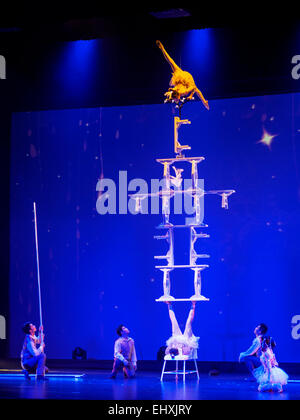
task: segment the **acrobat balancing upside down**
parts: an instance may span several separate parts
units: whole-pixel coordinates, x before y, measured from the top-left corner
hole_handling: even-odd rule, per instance
[[[204,97],[201,91],[198,89],[192,76],[190,73],[181,69],[168,54],[162,44],[158,39],[156,43],[161,50],[164,56],[170,65],[172,70],[172,77],[169,84],[171,86],[165,94],[166,98],[165,102],[174,102],[178,104],[179,101],[188,100],[192,100],[196,93],[200,99],[205,107],[209,110],[209,106],[208,102]]]
[[[194,336],[192,329],[192,325],[194,318],[195,314],[196,302],[192,301],[185,327],[184,333],[182,333],[177,321],[174,310],[171,303],[167,301],[169,315],[172,327],[172,336],[166,341],[167,347],[165,353],[172,355],[190,356],[197,357],[197,352],[199,337]]]

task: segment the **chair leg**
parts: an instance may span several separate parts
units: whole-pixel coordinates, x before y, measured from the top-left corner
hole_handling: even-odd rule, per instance
[[[165,369],[166,364],[166,360],[164,360],[163,368],[162,371],[160,381],[163,381],[163,377]]]
[[[199,379],[199,375],[197,363],[195,358],[194,360],[195,365],[197,376],[198,381]]]

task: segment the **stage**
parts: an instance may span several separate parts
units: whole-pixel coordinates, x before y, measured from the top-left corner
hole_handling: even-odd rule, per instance
[[[13,405],[64,401],[93,401],[107,408],[101,414],[180,414],[179,408],[202,415],[203,409],[195,406],[205,400],[300,400],[299,238],[300,234],[300,55],[296,55],[300,29],[300,22],[288,23],[281,32],[272,22],[268,25],[228,27],[228,23],[204,22],[200,11],[187,10],[181,18],[168,11],[159,17],[150,12],[98,17],[95,10],[88,19],[73,13],[60,22],[24,19],[0,24],[0,39],[4,41],[0,56],[0,83],[3,88],[0,129],[2,141],[2,228],[0,316],[0,400]],[[280,387],[289,379],[282,392],[259,392],[257,382],[248,373],[261,365],[265,368],[254,371],[262,385]],[[46,372],[47,381],[25,378],[20,368],[20,356],[24,367],[35,369],[40,378]],[[135,378],[110,377],[122,367]],[[154,412],[159,405],[173,407],[175,411]],[[167,360],[177,367],[175,373],[165,364]],[[122,412],[122,407],[133,405],[133,412]],[[212,412],[221,407],[214,403]]]
[[[207,373],[200,373],[199,381],[193,376],[187,377],[185,385],[180,377],[177,382],[174,377],[168,377],[160,383],[160,372],[138,372],[135,379],[124,379],[121,373],[115,380],[109,379],[110,371],[88,370],[84,371],[64,370],[59,370],[48,372],[52,375],[71,375],[69,376],[49,376],[49,382],[36,382],[34,376],[29,382],[20,375],[20,371],[12,370],[1,370],[0,375],[0,399],[53,400],[74,400],[139,401],[185,401],[208,400],[296,400],[300,398],[300,375],[290,375],[290,380],[282,393],[261,393],[257,391],[257,383],[245,380],[247,375],[239,373],[222,373],[216,376],[211,376]],[[10,373],[10,377],[5,376]]]

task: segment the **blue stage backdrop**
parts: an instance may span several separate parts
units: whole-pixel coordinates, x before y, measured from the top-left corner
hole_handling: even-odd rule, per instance
[[[166,244],[153,238],[162,219],[160,214],[118,214],[99,215],[96,206],[98,195],[96,188],[99,178],[115,180],[117,196],[119,191],[119,171],[127,171],[127,181],[142,177],[150,186],[150,180],[162,178],[162,167],[155,158],[173,157],[173,117],[176,111],[172,105],[154,105],[15,113],[12,118],[10,227],[11,232],[9,348],[11,357],[19,357],[23,338],[21,327],[27,319],[38,325],[38,298],[34,240],[33,201],[37,202],[42,298],[47,357],[52,358],[71,358],[73,349],[78,346],[86,350],[89,359],[112,359],[117,326],[122,323],[128,326],[135,341],[139,360],[153,360],[171,333],[166,304],[154,302],[162,293],[162,273],[155,269],[154,255],[162,255],[166,250]],[[190,118],[193,124],[180,127],[180,143],[192,146],[189,156],[205,156],[205,161],[198,165],[199,178],[203,178],[205,190],[234,188],[237,193],[229,198],[229,210],[221,209],[221,196],[205,196],[205,221],[210,238],[196,242],[197,251],[210,254],[209,267],[202,275],[203,293],[211,301],[198,304],[193,333],[200,336],[199,361],[237,361],[239,353],[252,343],[254,327],[261,322],[266,323],[277,343],[277,355],[280,362],[300,362],[299,318],[300,274],[299,160],[300,146],[300,93],[271,96],[210,101],[211,110],[207,111],[198,100],[184,105],[182,118]],[[193,273],[188,271],[172,272],[172,295],[190,297],[193,293]],[[188,239],[182,230],[175,235],[175,257],[178,264],[188,262]],[[180,326],[184,326],[190,303],[174,303]],[[190,169],[188,165],[184,175],[188,177]]]

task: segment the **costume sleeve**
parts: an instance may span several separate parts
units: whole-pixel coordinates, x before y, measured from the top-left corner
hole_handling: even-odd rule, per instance
[[[43,351],[42,347],[39,347],[37,350],[36,345],[34,339],[33,339],[29,337],[27,339],[27,348],[29,352],[32,356],[39,356],[42,352]]]
[[[135,345],[134,340],[132,346],[132,353],[131,360],[134,366],[135,364],[136,366],[137,360]]]
[[[259,338],[255,338],[253,341],[253,342],[249,349],[244,352],[243,351],[240,355],[240,358],[248,356],[250,356],[256,353],[260,347],[260,343]]]
[[[36,342],[37,344],[41,344],[42,338],[44,339],[45,335],[43,334],[41,333],[43,332],[39,332],[38,338],[37,336],[36,338]]]
[[[114,348],[114,357],[118,359],[122,362],[124,363],[125,359],[126,360],[122,354],[121,353],[121,348],[120,341],[118,340],[116,340]]]

